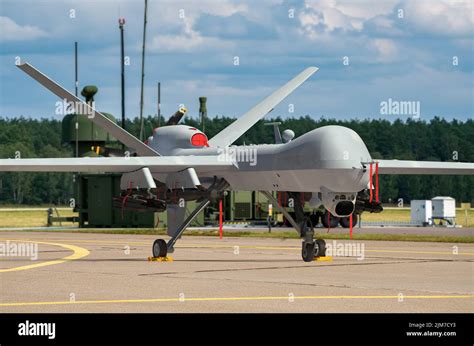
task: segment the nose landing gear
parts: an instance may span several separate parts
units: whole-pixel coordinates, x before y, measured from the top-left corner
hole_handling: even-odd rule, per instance
[[[326,242],[322,239],[318,239],[314,241],[303,241],[302,244],[302,257],[303,261],[307,262],[311,262],[316,258],[321,257],[325,257],[326,255]]]
[[[273,196],[270,192],[262,191],[262,192],[273,204],[278,210],[284,214],[286,218],[299,233],[301,238],[303,239],[301,252],[302,258],[305,262],[311,262],[315,260],[315,258],[326,256],[326,244],[324,240],[320,239],[314,240],[314,228],[309,217],[305,217],[301,200],[299,194],[294,192],[288,192],[289,196],[293,198],[294,202],[294,208],[296,220],[287,212],[285,208],[282,208],[278,201]]]

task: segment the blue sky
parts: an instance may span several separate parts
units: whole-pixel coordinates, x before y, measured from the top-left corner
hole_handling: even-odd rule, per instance
[[[149,0],[145,90],[145,114],[156,114],[156,82],[162,82],[162,113],[168,116],[182,103],[189,109],[189,116],[197,117],[199,96],[207,96],[209,115],[239,116],[281,85],[308,66],[318,66],[320,70],[273,111],[272,116],[296,117],[308,114],[314,117],[347,118],[380,118],[395,119],[394,115],[380,115],[380,103],[387,100],[420,102],[421,118],[428,119],[434,116],[462,119],[472,118],[474,114],[474,22],[472,1],[451,1],[445,0],[415,1],[375,0],[371,1],[301,0],[296,1],[266,0],[253,1],[207,0],[193,1]],[[131,117],[139,114],[143,0],[66,1],[48,0],[0,0],[0,116],[54,117],[56,97],[17,69],[13,63],[18,55],[70,90],[74,91],[74,74],[73,53],[74,41],[79,41],[80,85],[95,84],[100,87],[96,103],[98,109],[120,116],[120,70],[118,16],[126,17],[126,53],[131,63],[126,69],[127,116]],[[344,57],[349,57],[349,65],[342,64]],[[289,113],[289,104],[294,104],[294,113]],[[234,65],[234,57],[239,57],[239,66]],[[457,57],[458,64],[453,66],[453,57]]]

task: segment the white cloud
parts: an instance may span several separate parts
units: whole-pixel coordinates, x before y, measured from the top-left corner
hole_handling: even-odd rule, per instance
[[[302,33],[313,39],[317,37],[318,31],[329,33],[336,30],[349,31],[362,31],[365,21],[383,15],[391,13],[396,2],[394,1],[363,1],[357,2],[333,0],[306,0],[304,8],[299,15]]]
[[[27,25],[23,26],[19,25],[9,18],[4,16],[0,16],[0,42],[9,41],[18,41],[33,40],[42,37],[49,36],[46,32],[39,28],[35,26]]]
[[[240,12],[245,12],[249,10],[247,4],[236,4],[231,1],[224,0],[218,1],[212,0],[206,1],[202,1],[202,0],[197,3],[193,1],[192,3],[196,6],[194,10],[198,10],[202,9],[202,11],[209,14],[218,16],[227,17]],[[186,3],[189,5],[191,2]]]
[[[392,12],[394,5],[400,1],[396,0],[386,0],[382,1],[378,0],[352,1],[335,1],[331,1],[331,2],[335,8],[336,8],[340,11],[345,15],[349,17],[361,19],[365,21],[366,20],[382,15],[386,15]]]
[[[436,1],[406,1],[403,7],[405,12],[406,19],[415,27],[423,31],[437,34],[448,35],[472,35],[474,31],[474,25],[473,4],[472,0],[440,0]]]
[[[174,25],[178,25],[178,34],[159,34],[152,37],[149,47],[150,51],[185,52],[192,52],[205,49],[225,49],[232,46],[229,42],[216,38],[208,37],[204,36],[194,28],[195,22],[204,14],[222,17],[228,17],[238,13],[243,13],[248,11],[247,4],[236,4],[230,1],[219,1],[209,0],[207,1],[194,2],[188,1],[172,1],[170,5],[162,8],[173,18]]]
[[[336,30],[360,32],[364,29],[364,25],[369,21],[388,34],[391,29],[394,35],[399,35],[404,26],[409,32],[411,27],[419,30],[419,31],[436,34],[456,36],[472,36],[474,29],[473,0],[408,0],[398,1],[394,0],[380,1],[369,0],[361,1],[321,0],[306,0],[304,7],[299,16],[301,28],[300,32],[312,39],[316,37],[318,33],[330,33]],[[403,9],[404,13],[404,19],[395,18],[394,10]],[[403,21],[398,29],[394,25],[394,20]],[[402,23],[410,24],[408,26]]]
[[[184,15],[184,17],[177,19],[182,22],[179,34],[173,34],[157,35],[152,38],[149,48],[151,51],[186,52],[192,52],[204,49],[223,49],[229,46],[226,42],[217,38],[203,36],[200,32],[196,31],[193,27],[198,17],[195,12],[193,16]],[[215,15],[219,14],[225,17],[233,14],[236,10],[232,7],[222,6],[222,5],[212,9],[212,11]]]
[[[378,54],[378,61],[383,62],[392,62],[397,60],[399,50],[397,44],[393,40],[389,39],[373,39],[371,42],[372,46],[374,47]]]
[[[382,29],[388,29],[393,30],[394,24],[393,20],[386,17],[384,17],[380,16],[373,19],[373,23],[375,24],[377,28]]]
[[[147,47],[150,52],[193,52],[212,49],[213,50],[217,50],[226,49],[232,46],[232,42],[228,42],[215,38],[209,37],[205,37],[194,31],[192,33],[173,35],[161,35],[155,36]]]

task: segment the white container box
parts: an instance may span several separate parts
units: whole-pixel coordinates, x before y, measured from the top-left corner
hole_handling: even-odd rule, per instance
[[[435,218],[451,219],[456,217],[456,210],[455,199],[450,197],[437,196],[432,199],[433,211],[432,217]]]
[[[411,216],[411,223],[419,225],[426,225],[431,224],[432,220],[432,200],[413,200],[410,202]]]

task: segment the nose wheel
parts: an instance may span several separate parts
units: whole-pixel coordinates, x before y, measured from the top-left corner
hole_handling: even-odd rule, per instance
[[[309,242],[303,241],[302,246],[302,257],[305,262],[311,262],[313,261],[315,257],[322,257],[326,256],[326,245],[325,241],[321,239],[317,239],[316,241]]]
[[[315,257],[322,257],[326,256],[326,242],[322,239],[317,239],[316,242],[317,248],[317,252],[315,255]]]
[[[315,256],[315,247],[316,243],[314,242],[303,242],[302,245],[302,257],[305,262],[312,262]]]
[[[157,258],[160,257],[166,257],[167,255],[167,243],[162,239],[158,239],[154,241],[152,249],[153,257]]]

